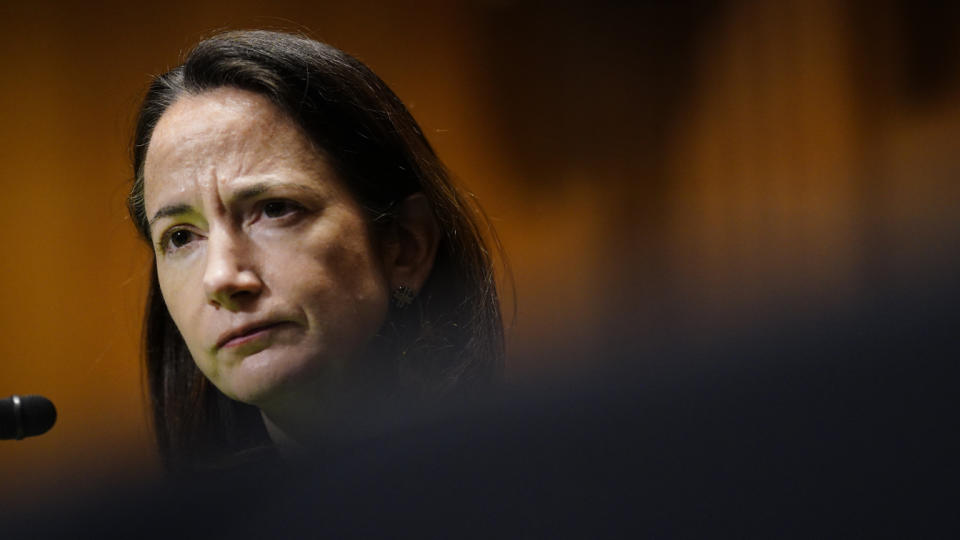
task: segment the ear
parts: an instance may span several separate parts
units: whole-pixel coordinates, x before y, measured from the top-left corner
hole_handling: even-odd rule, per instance
[[[422,193],[415,193],[400,203],[397,212],[396,218],[388,234],[383,240],[382,249],[386,274],[390,288],[395,289],[401,286],[405,286],[418,293],[431,273],[439,242],[440,231],[428,200]]]

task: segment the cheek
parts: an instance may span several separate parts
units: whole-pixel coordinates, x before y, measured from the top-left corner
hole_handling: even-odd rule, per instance
[[[178,325],[182,324],[183,308],[183,304],[186,299],[185,292],[185,281],[182,273],[170,271],[168,267],[158,265],[158,280],[163,299],[171,316]]]
[[[334,268],[337,275],[354,295],[356,300],[367,300],[382,306],[384,313],[386,310],[387,282],[382,260],[368,231],[365,222],[358,219],[353,224],[348,234],[343,237],[352,240],[338,243],[327,261]]]
[[[199,332],[200,326],[195,319],[199,307],[198,303],[203,299],[202,295],[191,286],[190,274],[179,268],[174,269],[169,266],[158,265],[158,281],[163,300],[171,317],[184,339],[191,352],[196,356],[197,348],[197,336],[192,332]]]
[[[319,326],[340,335],[347,342],[361,342],[370,338],[378,331],[386,315],[388,303],[387,285],[380,259],[372,248],[364,224],[347,224],[337,228],[336,234],[325,237],[337,240],[319,243],[318,247],[297,271],[296,281],[308,289],[303,291],[311,300],[309,309]]]
[[[330,268],[330,272],[341,285],[344,291],[355,296],[359,300],[372,295],[377,295],[385,286],[385,281],[379,259],[374,256],[365,238],[356,242],[336,244],[325,256],[321,263]]]

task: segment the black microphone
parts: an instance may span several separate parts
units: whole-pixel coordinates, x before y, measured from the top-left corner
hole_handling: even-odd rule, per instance
[[[50,400],[42,396],[36,395],[19,396],[14,395],[0,401],[0,440],[9,439],[18,439],[42,434],[49,430],[55,422],[57,414],[54,406]]]

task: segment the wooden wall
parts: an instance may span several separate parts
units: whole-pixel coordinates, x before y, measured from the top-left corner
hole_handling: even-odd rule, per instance
[[[0,271],[0,394],[41,393],[54,399],[61,416],[51,433],[33,440],[0,442],[1,505],[96,489],[119,480],[155,477],[157,469],[145,421],[137,346],[148,256],[125,215],[124,198],[129,183],[128,146],[135,109],[150,76],[176,64],[181,51],[216,29],[262,27],[307,31],[365,60],[405,100],[453,172],[479,197],[497,227],[510,258],[518,309],[509,331],[512,377],[525,378],[564,369],[591,369],[596,358],[620,351],[640,359],[671,339],[711,340],[750,334],[758,325],[802,312],[814,314],[852,303],[883,275],[917,283],[935,276],[960,224],[957,150],[960,121],[957,75],[959,12],[932,2],[750,1],[611,3],[480,0],[457,2],[196,1],[150,4],[110,2],[0,6],[0,231],[4,231]]]

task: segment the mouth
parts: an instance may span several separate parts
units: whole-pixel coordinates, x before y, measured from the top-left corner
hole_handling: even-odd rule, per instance
[[[245,325],[231,330],[221,335],[218,340],[215,348],[218,349],[235,347],[249,343],[265,336],[275,329],[291,324],[293,324],[285,321],[278,321],[274,322],[264,322]]]

